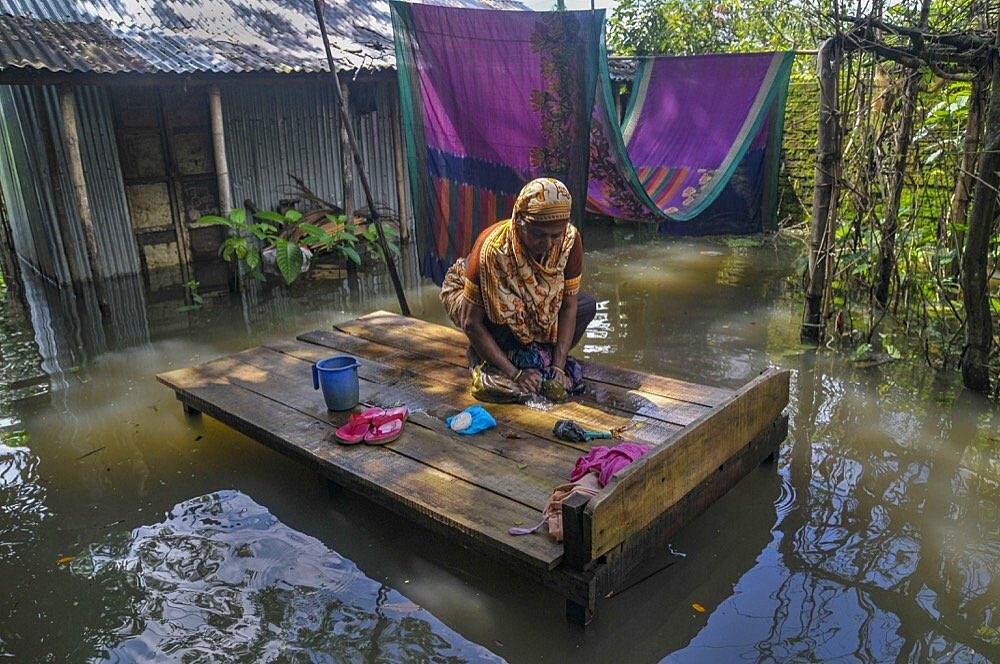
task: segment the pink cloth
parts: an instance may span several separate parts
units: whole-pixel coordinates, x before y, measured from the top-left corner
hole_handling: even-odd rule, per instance
[[[591,472],[597,473],[599,486],[603,488],[617,471],[625,467],[648,452],[651,446],[628,442],[624,442],[612,448],[601,446],[594,446],[589,453],[579,458],[569,479],[574,482]]]

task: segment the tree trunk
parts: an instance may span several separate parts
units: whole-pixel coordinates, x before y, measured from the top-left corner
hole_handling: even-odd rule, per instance
[[[812,211],[812,226],[808,273],[809,279],[806,295],[804,318],[800,333],[801,341],[809,343],[821,343],[823,336],[823,300],[826,287],[830,250],[828,228],[830,217],[837,212],[830,206],[838,183],[841,155],[840,130],[838,112],[838,80],[842,51],[840,41],[832,37],[822,44],[817,55],[817,61],[820,84],[820,118],[817,148]]]
[[[994,239],[996,224],[998,173],[1000,169],[1000,65],[995,50],[991,60],[992,71],[988,115],[985,125],[987,131],[984,150],[980,158],[972,210],[962,261],[961,283],[966,314],[966,341],[962,357],[963,384],[969,389],[986,394],[991,389],[988,363],[993,341],[992,322],[990,317],[987,278],[987,263],[990,245]],[[998,27],[995,42],[1000,50],[1000,29]]]
[[[899,211],[906,170],[909,144],[912,136],[916,97],[919,90],[921,75],[918,70],[908,71],[903,93],[901,97],[901,120],[895,137],[894,146],[895,158],[890,176],[889,191],[889,198],[887,202],[882,236],[879,247],[879,268],[875,293],[875,302],[878,308],[884,311],[887,307],[889,290],[892,279],[896,272],[896,259],[895,244],[899,221]]]
[[[907,164],[908,150],[912,135],[916,100],[921,79],[921,71],[913,70],[908,72],[901,99],[901,120],[894,142],[895,161],[890,176],[890,197],[887,205],[879,254],[879,269],[874,300],[878,308],[884,311],[887,307],[890,283],[896,272],[896,258],[895,243],[899,220],[899,211]],[[919,28],[926,28],[929,14],[930,0],[923,0]]]
[[[974,184],[976,158],[980,143],[986,84],[985,75],[979,75],[973,81],[969,101],[968,117],[962,159],[946,222],[939,231],[939,240],[942,244],[949,235],[947,225],[951,224],[957,255],[956,260],[952,262],[954,275],[958,276],[959,270],[962,240],[965,233],[956,227],[966,225],[968,217],[968,208]]]

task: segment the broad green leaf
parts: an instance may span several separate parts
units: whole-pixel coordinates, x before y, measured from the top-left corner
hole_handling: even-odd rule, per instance
[[[196,220],[193,225],[202,227],[215,226],[220,226],[233,227],[232,223],[229,219],[216,215],[203,215]]]
[[[339,249],[347,258],[357,265],[360,265],[361,259],[357,251],[352,247],[345,245],[341,245]]]
[[[235,224],[240,225],[244,225],[246,221],[246,211],[242,208],[234,208],[230,213],[230,218]]]
[[[255,213],[256,218],[271,222],[275,224],[280,225],[284,223],[285,219],[286,218],[276,212],[268,210],[263,210]]]
[[[248,252],[245,258],[245,261],[248,267],[252,270],[258,267],[261,262],[261,255],[260,250],[253,246]]]
[[[276,251],[276,261],[280,272],[287,284],[291,284],[300,275],[303,262],[303,256],[300,247],[296,244],[280,238],[275,245]]]
[[[293,223],[298,222],[303,216],[301,212],[295,209],[290,209],[285,212],[284,219],[285,221]]]

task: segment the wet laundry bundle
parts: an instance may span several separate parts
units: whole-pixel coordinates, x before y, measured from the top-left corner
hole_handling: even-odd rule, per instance
[[[601,446],[594,447],[589,453],[579,458],[570,476],[570,482],[555,488],[544,509],[541,521],[533,527],[526,528],[518,527],[510,528],[508,532],[512,535],[525,535],[533,533],[546,525],[549,535],[558,541],[563,541],[562,503],[572,495],[584,495],[589,499],[597,494],[601,488],[605,487],[614,474],[649,452],[651,446],[629,442],[624,442],[612,448]]]

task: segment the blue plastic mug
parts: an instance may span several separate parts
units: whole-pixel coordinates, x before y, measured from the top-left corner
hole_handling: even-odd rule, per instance
[[[354,356],[334,356],[320,361],[312,365],[312,376],[314,389],[322,389],[324,399],[329,410],[336,411],[343,411],[353,409],[359,402],[359,382],[357,370],[360,363]]]

